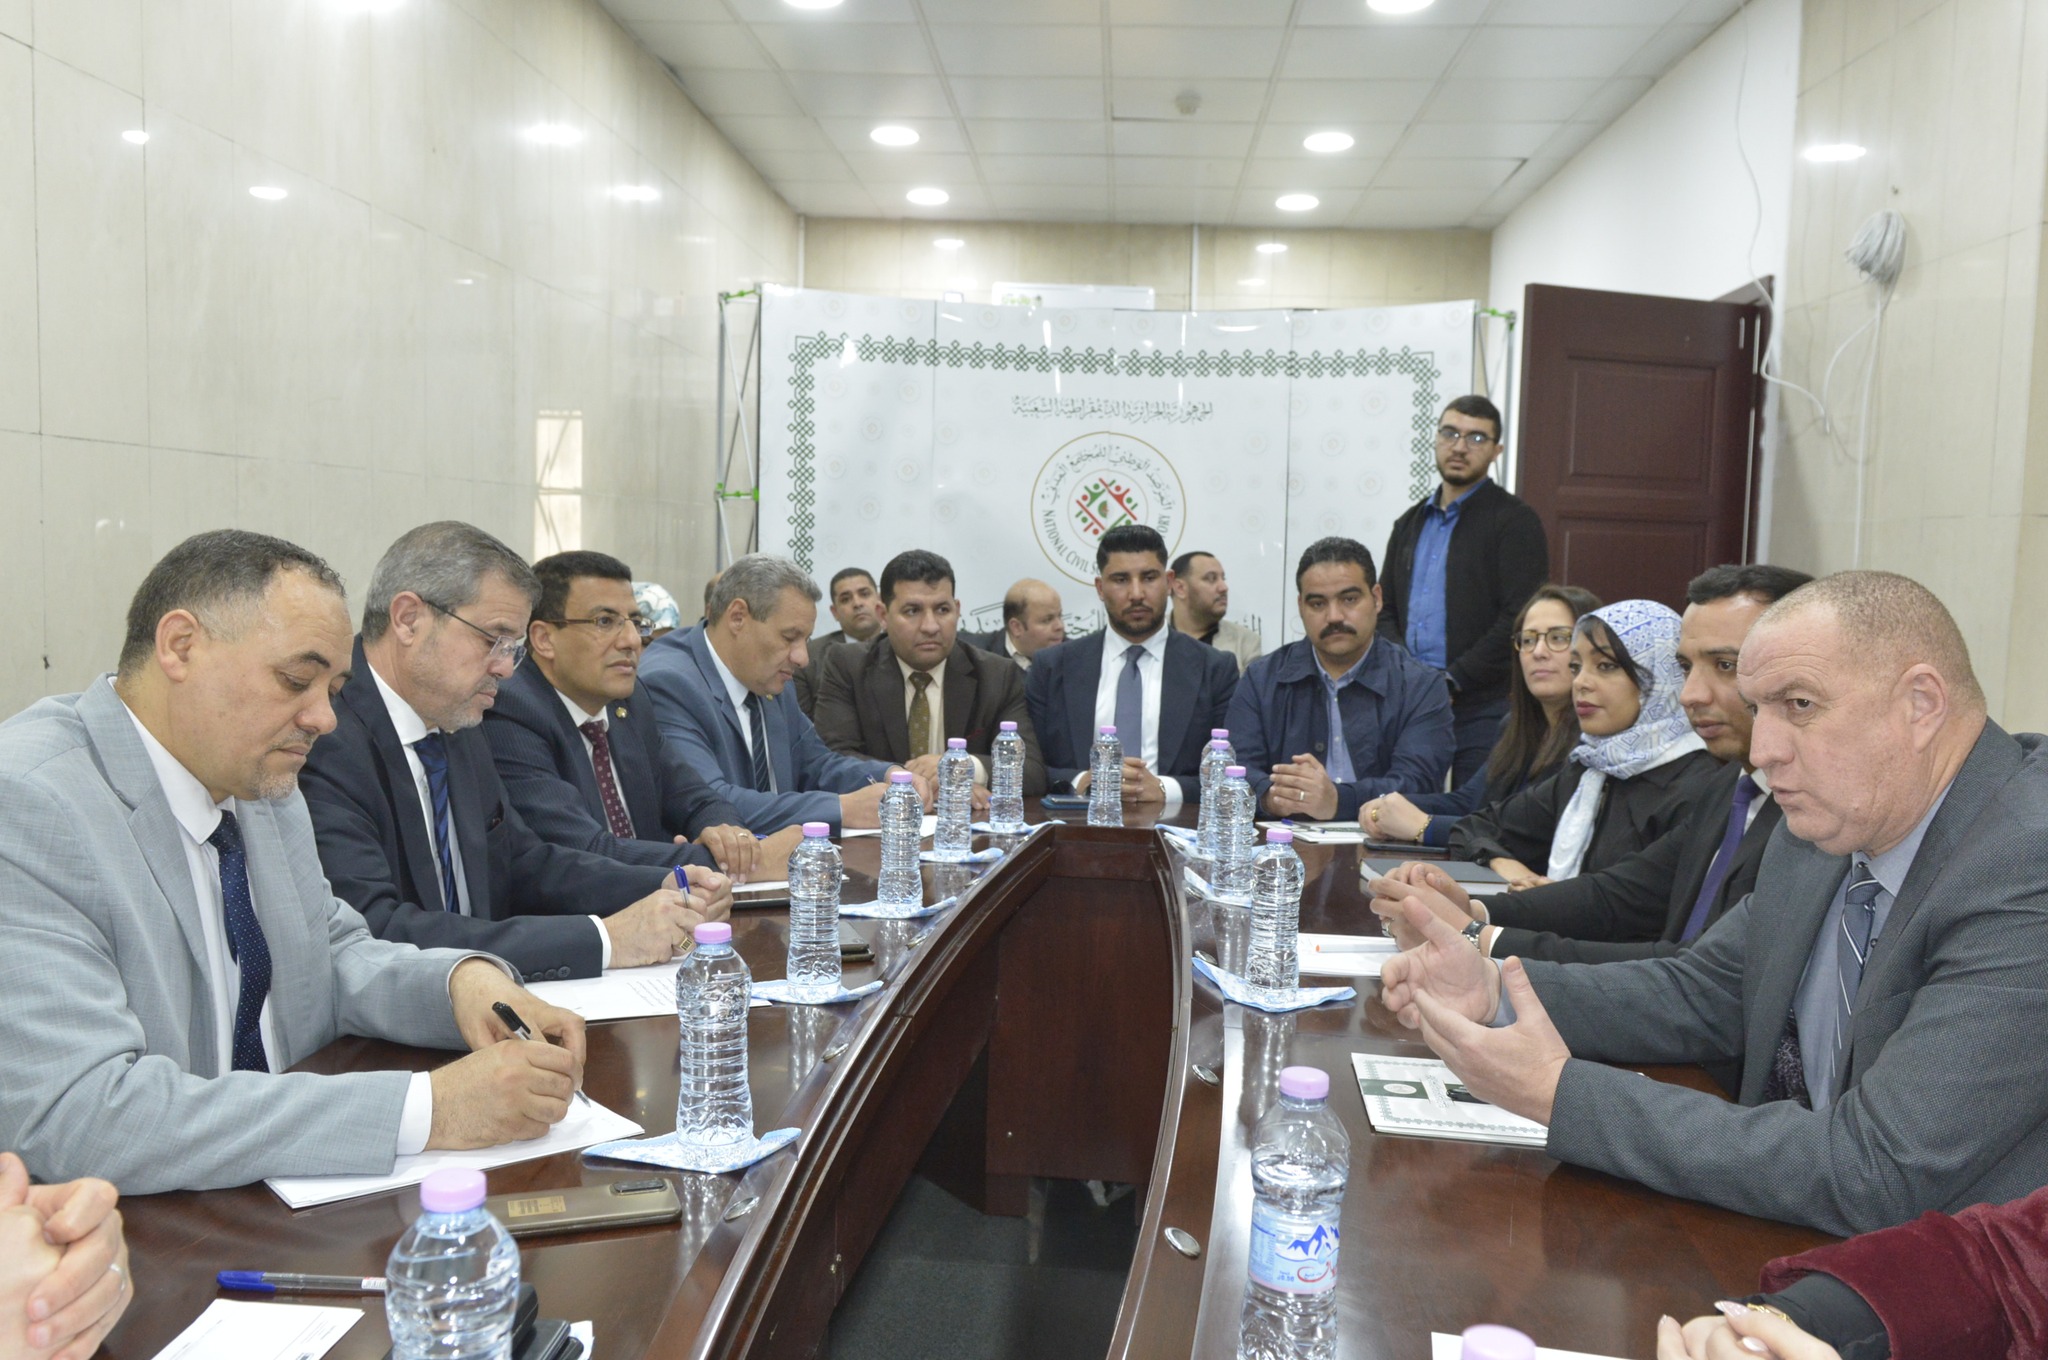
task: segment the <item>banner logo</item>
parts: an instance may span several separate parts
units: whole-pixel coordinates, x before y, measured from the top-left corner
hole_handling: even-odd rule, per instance
[[[1102,535],[1117,527],[1138,523],[1156,528],[1167,542],[1169,559],[1177,549],[1185,518],[1185,494],[1178,472],[1160,450],[1128,435],[1097,431],[1072,440],[1055,451],[1038,474],[1031,499],[1034,536],[1047,558],[1069,578],[1085,583],[1095,580],[1095,552]]]

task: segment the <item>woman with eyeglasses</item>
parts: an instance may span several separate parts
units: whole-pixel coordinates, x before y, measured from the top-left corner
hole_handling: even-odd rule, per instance
[[[1487,863],[1516,890],[1603,869],[1674,830],[1720,766],[1693,730],[1678,701],[1684,678],[1675,660],[1680,618],[1670,608],[1652,601],[1630,600],[1592,610],[1577,622],[1571,644],[1572,701],[1581,736],[1563,767],[1496,805],[1477,811],[1454,827],[1448,845],[1453,857]]]
[[[1559,768],[1580,737],[1571,702],[1570,646],[1576,620],[1600,605],[1598,597],[1579,587],[1544,584],[1524,603],[1511,632],[1517,662],[1510,677],[1508,716],[1484,769],[1459,789],[1411,797],[1397,793],[1375,798],[1361,808],[1359,821],[1367,836],[1376,841],[1412,841],[1438,847],[1445,846],[1457,821],[1481,808],[1496,804]]]

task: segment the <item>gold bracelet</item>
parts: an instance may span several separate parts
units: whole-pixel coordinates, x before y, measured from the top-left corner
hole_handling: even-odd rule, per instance
[[[1745,1305],[1750,1311],[1771,1314],[1789,1325],[1798,1326],[1782,1309],[1768,1304],[1752,1303]]]

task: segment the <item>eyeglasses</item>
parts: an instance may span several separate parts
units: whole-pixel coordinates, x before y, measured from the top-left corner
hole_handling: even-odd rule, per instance
[[[1575,629],[1568,627],[1558,627],[1545,630],[1531,630],[1520,633],[1513,639],[1515,648],[1518,652],[1535,650],[1542,645],[1553,651],[1566,651],[1570,649]]]
[[[1475,451],[1483,451],[1495,445],[1497,441],[1495,436],[1483,431],[1461,431],[1448,426],[1441,426],[1436,435],[1438,442],[1448,446],[1456,446],[1461,441]]]
[[[515,668],[524,661],[527,651],[527,644],[524,638],[517,635],[492,633],[462,617],[453,610],[432,600],[422,597],[423,601],[438,612],[461,623],[486,640],[490,646],[489,657],[492,661],[503,659],[509,661]]]
[[[653,623],[639,615],[622,615],[614,611],[602,610],[586,618],[565,618],[540,620],[554,626],[585,625],[593,627],[601,637],[610,638],[622,624],[630,625],[643,642],[649,640],[653,632]]]

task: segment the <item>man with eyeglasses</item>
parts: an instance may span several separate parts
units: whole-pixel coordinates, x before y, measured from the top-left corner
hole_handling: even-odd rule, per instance
[[[1486,475],[1504,449],[1501,413],[1487,397],[1469,394],[1452,400],[1440,416],[1434,447],[1441,486],[1395,521],[1383,559],[1384,604],[1378,630],[1448,676],[1456,736],[1452,785],[1461,785],[1484,766],[1505,715],[1513,656],[1510,635],[1517,612],[1549,574],[1545,529],[1535,511]]]
[[[503,543],[470,525],[449,521],[424,525],[399,537],[374,570],[354,658],[354,679],[338,696],[336,730],[309,755],[302,781],[323,865],[337,895],[353,904],[384,939],[489,951],[535,980],[596,976],[604,967],[655,964],[686,950],[693,926],[730,909],[730,880],[697,864],[681,867],[690,891],[674,886],[669,867],[627,863],[549,842],[533,833],[509,797],[478,723],[525,656],[527,625],[540,591],[530,567]]]
[[[742,814],[668,748],[636,678],[650,626],[637,610],[630,570],[616,558],[592,550],[555,554],[533,564],[541,594],[528,630],[529,657],[506,681],[482,724],[501,777],[521,818],[543,839],[629,863],[664,867],[688,862],[715,868],[739,881],[779,878],[802,829],[793,825],[762,841],[746,828]]]

